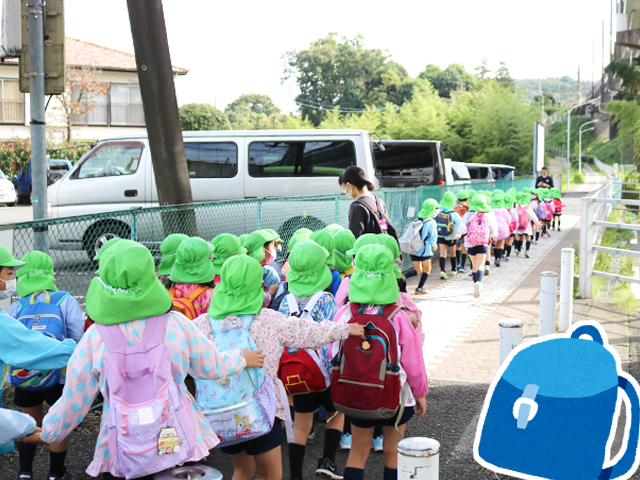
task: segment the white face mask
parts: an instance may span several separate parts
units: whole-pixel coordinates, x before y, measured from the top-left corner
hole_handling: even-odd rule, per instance
[[[5,290],[0,291],[0,300],[7,299],[8,299],[15,295],[17,290],[16,279],[8,280],[7,281],[0,279],[0,281],[4,282],[5,284]]]

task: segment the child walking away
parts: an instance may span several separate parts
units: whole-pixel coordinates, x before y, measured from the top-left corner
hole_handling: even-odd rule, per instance
[[[467,251],[463,239],[456,239],[456,252],[457,272],[466,273],[464,266],[466,264],[467,256]],[[462,190],[457,193],[458,205],[454,208],[459,217],[462,219],[469,210],[469,191]]]
[[[531,189],[531,199],[530,204],[531,210],[536,216],[537,221],[532,225],[533,230],[532,231],[532,235],[535,234],[535,238],[534,241],[536,245],[538,243],[541,231],[540,230],[541,223],[540,221],[540,217],[538,217],[538,207],[540,203],[539,193],[540,195],[539,189],[533,188],[535,189]]]
[[[285,275],[285,280],[289,270],[288,256],[297,242],[304,239],[308,239],[313,232],[305,228],[296,231],[293,235],[289,240],[287,244],[287,252],[286,259],[282,267],[283,274]]]
[[[333,400],[337,408],[351,417],[352,431],[352,445],[344,473],[344,480],[364,480],[364,467],[369,456],[373,430],[376,425],[383,425],[385,465],[384,479],[393,480],[397,479],[397,445],[405,431],[406,424],[412,416],[422,417],[426,410],[427,380],[421,346],[415,331],[405,311],[396,303],[399,299],[393,254],[386,246],[373,244],[364,246],[357,251],[355,262],[355,269],[349,289],[349,306],[338,321],[361,325],[365,327],[365,341],[352,337],[342,342],[335,358],[331,381]],[[386,369],[381,373],[380,364],[386,365]]]
[[[268,263],[275,261],[277,255],[275,241],[279,238],[277,234],[271,233],[266,230],[257,230],[250,234],[243,245],[248,250],[248,255],[260,262],[263,268],[263,286],[269,294],[265,299],[267,307],[281,282],[279,273]]]
[[[309,238],[322,247],[328,252],[327,262],[327,267],[329,267],[332,276],[332,280],[329,291],[335,296],[339,288],[342,279],[340,274],[335,267],[336,258],[335,247],[335,241],[332,234],[325,230],[320,230],[313,233]]]
[[[561,197],[561,190],[558,188],[551,189],[551,193],[553,200],[553,206],[554,210],[553,219],[553,229],[561,232],[561,222],[562,210],[566,205],[565,201]]]
[[[486,196],[479,194],[472,199],[470,210],[464,217],[458,232],[458,237],[465,235],[465,244],[472,263],[472,275],[474,283],[474,298],[479,298],[481,291],[481,284],[484,272],[484,267],[485,261],[488,251],[488,246],[491,242],[491,240],[497,237],[497,228],[495,216],[492,213],[492,209],[487,203]]]
[[[456,201],[456,195],[452,192],[446,192],[443,197],[440,203],[440,209],[435,217],[438,233],[438,238],[437,243],[441,246],[439,259],[440,273],[440,279],[447,280],[446,265],[447,252],[448,250],[451,267],[450,275],[455,276],[457,272],[456,245],[455,237],[458,228],[463,218],[458,214],[454,208]]]
[[[549,189],[545,189],[542,193],[544,202],[547,212],[546,219],[544,223],[544,231],[546,236],[549,237],[551,236],[550,232],[555,210],[552,193]]]
[[[434,253],[437,249],[437,241],[438,235],[436,223],[434,219],[440,206],[435,199],[428,199],[423,202],[422,208],[418,214],[418,218],[423,219],[423,225],[421,235],[423,246],[416,254],[411,254],[410,257],[413,262],[416,273],[419,277],[419,283],[414,293],[417,295],[424,295],[427,293],[424,287],[431,271],[431,259]]]
[[[516,254],[518,257],[522,251],[523,242],[526,242],[526,249],[524,254],[525,258],[530,258],[529,253],[534,225],[539,225],[539,220],[533,209],[529,194],[523,192],[518,195],[516,199],[517,221],[518,221],[517,238],[515,242]]]
[[[176,253],[181,243],[185,240],[189,238],[186,234],[169,234],[162,242],[160,246],[160,250],[162,258],[158,267],[158,277],[168,290],[172,287],[169,278],[171,271],[176,259]]]
[[[505,194],[495,194],[492,199],[493,211],[496,218],[497,231],[498,233],[495,240],[494,253],[495,260],[493,264],[497,267],[500,267],[503,254],[504,253],[505,243],[509,238],[511,234],[511,230],[513,226],[514,220],[509,211],[505,206]]]
[[[68,337],[79,343],[84,331],[84,318],[79,304],[69,293],[57,290],[54,279],[53,262],[50,256],[42,252],[34,251],[26,254],[22,259],[24,266],[17,271],[17,293],[21,298],[10,306],[9,314],[27,328],[61,341]],[[22,412],[34,418],[39,428],[42,424],[44,413],[44,401],[51,407],[62,395],[64,379],[63,370],[51,370],[45,375],[12,367],[10,373],[11,382],[15,387],[14,404],[22,408]],[[68,444],[66,440],[50,446],[50,468],[47,480],[71,479],[76,477],[66,471],[65,462]],[[18,478],[25,480],[24,474],[32,475],[34,458],[36,453],[36,445],[20,443],[18,447],[20,465]]]
[[[511,254],[518,227],[518,216],[517,211],[515,207],[515,195],[517,194],[517,190],[511,191],[511,189],[505,194],[505,207],[508,211],[511,217],[510,230],[510,234],[509,238],[505,241],[505,254],[504,261],[509,262]]]
[[[265,480],[281,480],[283,475],[282,466],[281,445],[283,441],[281,422],[290,418],[286,391],[278,376],[279,363],[283,347],[292,349],[321,348],[324,344],[346,338],[350,334],[363,336],[363,329],[357,326],[351,327],[345,323],[327,322],[318,323],[305,317],[289,318],[275,311],[262,308],[264,292],[262,288],[262,269],[257,261],[247,256],[230,257],[221,268],[221,282],[215,289],[209,314],[198,318],[193,322],[212,340],[217,341],[217,335],[222,334],[223,330],[248,329],[250,339],[265,353],[264,368],[269,378],[276,386],[276,419],[270,432],[256,438],[232,445],[222,447],[223,452],[232,455],[234,466],[234,480],[252,480],[257,467],[258,478]],[[198,382],[198,402],[207,410],[215,404],[209,404],[213,390],[207,387],[215,386],[216,382]],[[297,449],[299,454],[294,460],[293,468],[301,470],[304,456],[304,445],[290,444],[290,448]],[[324,256],[317,264],[326,269]],[[309,279],[300,275],[294,270],[292,274],[301,279]],[[242,427],[248,426],[243,420]]]
[[[212,241],[213,250],[212,257],[212,262],[215,276],[214,279],[214,285],[220,284],[220,273],[222,266],[227,259],[233,256],[244,255],[248,252],[241,244],[239,240],[234,234],[224,233],[215,237]]]
[[[334,234],[335,248],[334,252],[335,254],[335,266],[343,281],[345,277],[350,277],[354,270],[352,264],[352,256],[346,254],[351,249],[352,249],[356,240],[355,237],[351,231],[347,229],[343,229]]]
[[[93,460],[87,469],[87,474],[94,477],[104,473],[103,478],[135,478],[148,476],[174,466],[201,460],[220,442],[182,382],[188,373],[196,378],[216,379],[239,373],[245,368],[262,366],[263,358],[260,352],[235,350],[221,352],[184,316],[176,312],[170,312],[171,296],[155,276],[153,255],[143,246],[130,240],[122,240],[105,252],[99,259],[99,276],[91,280],[86,299],[87,314],[97,323],[91,326],[78,345],[68,364],[68,375],[62,396],[49,411],[43,422],[41,440],[53,445],[66,438],[83,420],[99,391],[104,399],[101,424]]]
[[[213,282],[215,275],[214,268],[210,258],[213,248],[211,244],[198,237],[185,239],[178,248],[175,261],[169,278],[173,284],[170,290],[170,295],[173,303],[172,310],[180,312],[191,320],[208,311],[213,291]]]

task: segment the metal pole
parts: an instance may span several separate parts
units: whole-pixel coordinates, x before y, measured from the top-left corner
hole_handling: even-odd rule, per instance
[[[440,444],[436,440],[424,437],[411,437],[401,440],[397,445],[398,458],[397,471],[397,480],[439,480],[439,462]]]
[[[594,226],[594,220],[593,216],[594,212],[594,199],[591,197],[582,197],[581,214],[580,244],[579,273],[579,296],[583,299],[593,298],[592,286],[593,264],[593,240],[594,234],[593,230]]]
[[[540,323],[539,336],[549,335],[555,333],[556,307],[557,273],[550,271],[541,272],[540,314]]]
[[[511,351],[522,343],[523,335],[523,321],[515,318],[507,318],[499,321],[499,327],[500,335],[499,339],[500,359],[500,364],[501,366]]]
[[[582,165],[581,156],[581,140],[582,130],[580,127],[579,132],[579,173],[581,173],[581,163]]]
[[[45,106],[44,36],[44,2],[40,0],[31,0],[27,5],[27,16],[29,51],[29,79],[31,124],[30,128],[31,138],[31,164],[32,186],[31,200],[33,207],[33,220],[47,219],[47,180],[46,141]],[[36,250],[46,251],[46,232],[40,230],[35,232],[34,246]]]
[[[561,252],[561,267],[560,290],[559,326],[559,332],[564,333],[571,327],[573,311],[574,261],[575,250],[572,248],[563,248]]]

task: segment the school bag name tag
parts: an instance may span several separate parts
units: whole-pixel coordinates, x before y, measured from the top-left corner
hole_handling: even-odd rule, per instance
[[[485,400],[478,424],[474,444],[474,459],[484,467],[496,472],[523,479],[584,480],[629,479],[639,465],[640,410],[639,387],[635,379],[622,371],[618,353],[608,344],[605,332],[597,322],[578,322],[565,334],[548,335],[521,345],[512,351],[492,381]],[[620,451],[613,460],[611,450],[623,400],[627,407],[626,432]]]

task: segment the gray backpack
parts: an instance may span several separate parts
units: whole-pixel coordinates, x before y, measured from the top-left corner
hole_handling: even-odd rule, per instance
[[[399,244],[402,252],[409,254],[414,254],[420,251],[424,245],[421,234],[425,221],[421,219],[416,219],[407,226],[399,239]]]

